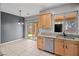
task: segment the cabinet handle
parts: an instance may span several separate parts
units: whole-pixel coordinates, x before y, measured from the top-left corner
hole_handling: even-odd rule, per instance
[[[67,49],[67,44],[66,47]]]
[[[64,49],[64,44],[63,47]]]

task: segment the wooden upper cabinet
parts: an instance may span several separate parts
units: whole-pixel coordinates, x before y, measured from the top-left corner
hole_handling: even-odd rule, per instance
[[[68,15],[67,17],[66,15],[66,20],[75,20],[76,16],[77,15]]]
[[[64,16],[55,16],[55,20],[56,22],[60,22],[64,20]]]
[[[46,15],[40,15],[39,26],[41,28],[46,25],[45,24]]]
[[[52,24],[52,15],[51,14],[47,14],[46,17],[46,24],[45,22],[46,28],[51,28]]]
[[[75,12],[71,12],[73,13],[69,13],[65,15],[65,19],[68,20],[75,20],[77,16],[77,13]]]
[[[45,27],[46,23],[46,16],[47,18],[46,14],[45,14],[40,17],[42,17],[41,21],[42,19],[41,23],[42,21],[42,26]]]
[[[51,20],[52,16],[51,13],[47,13],[45,14],[41,14],[40,17],[39,24],[41,28],[50,28],[52,23],[52,18]]]

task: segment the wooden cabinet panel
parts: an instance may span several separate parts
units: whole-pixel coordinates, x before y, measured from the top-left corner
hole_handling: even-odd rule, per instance
[[[42,22],[43,28],[46,24],[46,14],[43,14],[45,15],[41,15],[43,16],[42,18]]]
[[[64,20],[64,16],[56,16],[55,19],[56,22],[62,22]]]
[[[74,44],[70,43],[72,42],[66,41],[65,44],[65,54],[63,55],[70,56],[77,56],[78,54],[78,45]]]
[[[68,20],[75,20],[77,15],[77,12],[74,12],[66,14],[65,19]]]
[[[35,23],[35,36],[39,35],[38,34],[38,23]]]
[[[64,47],[63,40],[61,39],[55,39],[55,53],[60,55],[64,55]]]
[[[37,37],[37,48],[42,49],[43,49],[43,37]]]
[[[67,21],[68,20],[75,20],[76,16],[77,15],[70,15],[65,17]]]
[[[42,17],[43,16],[39,16],[39,22],[38,27],[41,28],[42,26],[42,22],[41,24],[42,20],[41,21]]]
[[[35,33],[35,24],[33,22],[32,27],[32,31],[34,35]]]
[[[40,22],[39,20],[40,24],[40,27],[44,27],[45,25],[46,20],[45,22],[46,18],[46,14],[43,15],[40,15]]]
[[[51,27],[52,19],[51,20],[52,15],[49,13],[45,14],[40,15],[40,17],[39,24],[41,28],[47,28]]]
[[[55,39],[55,53],[60,55],[71,56],[79,56],[79,46],[78,42],[74,41],[66,40],[60,39],[56,38],[58,39]]]
[[[46,28],[50,28],[52,24],[52,16],[51,18],[52,15],[51,14],[47,14],[46,17],[46,22],[45,26]]]
[[[38,30],[38,23],[33,23],[32,26],[32,32],[34,36],[37,36]]]

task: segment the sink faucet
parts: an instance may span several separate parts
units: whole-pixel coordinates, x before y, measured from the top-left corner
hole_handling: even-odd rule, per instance
[[[63,32],[63,36],[66,36],[65,32]]]

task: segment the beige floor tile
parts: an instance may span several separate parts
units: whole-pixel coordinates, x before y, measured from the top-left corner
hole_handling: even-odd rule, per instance
[[[31,40],[27,39],[23,39],[25,40],[18,40],[18,41],[5,44],[2,44],[1,48],[2,50],[3,55],[4,53],[4,56],[56,56],[52,54],[41,50],[37,49],[36,41]]]

